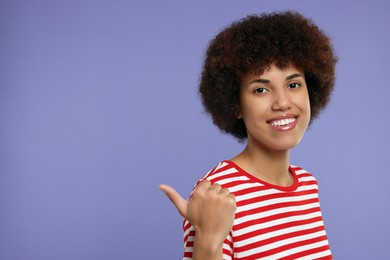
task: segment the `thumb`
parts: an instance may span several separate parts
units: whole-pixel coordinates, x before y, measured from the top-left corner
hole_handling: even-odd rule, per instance
[[[187,208],[188,201],[183,198],[175,189],[167,185],[163,184],[162,183],[159,187],[168,197],[175,206],[181,215],[185,218],[186,218]]]

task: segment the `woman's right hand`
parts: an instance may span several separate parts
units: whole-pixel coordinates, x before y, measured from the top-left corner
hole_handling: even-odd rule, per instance
[[[222,187],[218,184],[212,184],[207,179],[198,184],[189,201],[187,201],[183,198],[171,187],[167,185],[160,185],[160,189],[165,192],[169,198],[176,207],[180,214],[190,222],[194,227],[196,236],[195,241],[196,247],[201,246],[209,246],[211,251],[215,248],[220,248],[231,230],[232,229],[236,207],[236,203],[234,195],[230,193],[228,189]]]

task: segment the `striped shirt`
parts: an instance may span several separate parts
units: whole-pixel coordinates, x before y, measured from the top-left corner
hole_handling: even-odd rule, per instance
[[[288,187],[280,187],[265,182],[244,171],[231,161],[223,161],[203,177],[199,182],[205,179],[229,189],[230,193],[235,195],[237,208],[232,229],[223,245],[223,258],[240,260],[271,259],[295,260],[300,259],[333,259],[324,227],[318,196],[318,188],[316,180],[310,173],[297,166],[289,166],[290,170],[294,177],[294,184]],[[195,234],[194,227],[185,219],[183,223],[184,233],[184,259],[192,259],[192,254]]]

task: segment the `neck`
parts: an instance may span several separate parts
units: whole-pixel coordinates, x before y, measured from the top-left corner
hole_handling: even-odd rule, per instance
[[[246,148],[238,155],[231,160],[234,162],[247,172],[260,179],[269,183],[280,186],[290,186],[293,182],[293,178],[289,171],[290,157],[290,151],[286,150],[278,151],[267,149],[263,146],[254,144],[248,141]]]

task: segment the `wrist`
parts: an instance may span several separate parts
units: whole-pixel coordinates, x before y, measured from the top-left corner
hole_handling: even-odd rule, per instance
[[[223,241],[212,234],[206,234],[199,232],[195,232],[194,251],[194,258],[192,259],[222,259],[222,255]]]

